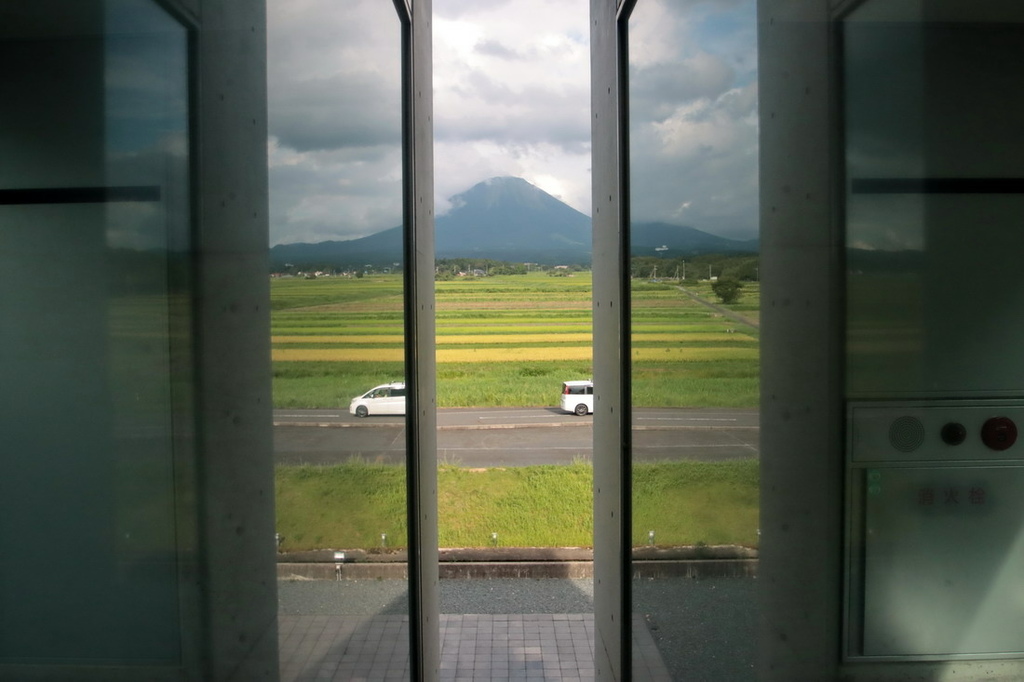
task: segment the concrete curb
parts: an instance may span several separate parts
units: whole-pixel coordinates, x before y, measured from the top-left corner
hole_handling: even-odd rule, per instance
[[[584,579],[593,577],[593,563],[585,561],[545,562],[448,562],[439,564],[439,578],[444,579]],[[731,560],[633,561],[632,566],[633,579],[737,577],[758,577],[758,559],[737,559]],[[408,576],[408,564],[402,563],[335,564],[313,563],[278,563],[276,576],[281,580],[406,580]]]
[[[591,425],[592,421],[567,421],[566,422],[535,424],[475,424],[438,426],[437,431],[482,430],[533,428],[547,428],[578,427]],[[283,422],[275,421],[272,426],[276,427],[351,428],[404,428],[405,424],[392,422],[368,423],[362,422],[356,423],[334,422],[305,422],[291,421]]]
[[[439,576],[443,579],[530,578],[536,579],[549,578],[573,579],[593,577],[593,551],[589,548],[564,547],[560,548],[446,548],[439,551]],[[697,546],[693,547],[638,547],[633,550],[632,570],[634,579],[646,579],[676,577],[696,578],[719,577],[757,577],[758,553],[755,549],[736,546]],[[344,561],[336,562],[334,549],[280,554],[277,569],[278,578],[285,580],[329,580],[408,579],[407,555],[405,551],[375,552],[355,549],[344,551]]]
[[[536,424],[453,425],[436,427],[438,431],[504,430],[515,429],[535,429],[590,426],[593,422],[587,421],[571,421],[567,422]],[[357,424],[333,422],[274,422],[273,427],[340,428],[404,428],[404,424],[388,423],[381,423]],[[731,430],[758,430],[760,426],[720,426],[688,425],[672,426],[634,426],[632,430],[637,431],[709,431],[726,429]]]

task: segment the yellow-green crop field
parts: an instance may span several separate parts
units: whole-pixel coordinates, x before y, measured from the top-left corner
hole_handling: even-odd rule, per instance
[[[462,279],[436,283],[436,341],[438,406],[548,406],[557,403],[561,381],[591,378],[591,273],[578,273],[570,277],[552,277],[542,272],[525,275]],[[271,283],[275,407],[338,407],[376,384],[403,379],[403,340],[402,283],[399,275],[368,276],[362,278],[274,279]],[[641,406],[753,406],[757,404],[759,355],[757,330],[759,294],[756,284],[746,284],[740,302],[727,307],[750,323],[738,321],[697,301],[670,282],[636,282],[633,287],[631,339],[634,404]],[[708,284],[687,283],[687,290],[709,301],[714,299]]]

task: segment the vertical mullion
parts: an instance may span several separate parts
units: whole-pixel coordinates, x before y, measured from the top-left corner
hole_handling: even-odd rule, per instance
[[[629,269],[627,184],[628,172],[625,144],[625,19],[619,19],[619,7],[615,0],[591,0],[592,100],[593,256],[594,374],[595,390],[593,455],[594,480],[595,671],[597,680],[627,680],[631,678],[630,507],[630,402],[628,373],[629,353]],[[627,16],[631,3],[623,3],[622,14]]]
[[[622,643],[622,679],[629,680],[632,676],[632,528],[632,440],[631,337],[631,234],[629,127],[629,90],[628,67],[629,59],[628,20],[636,0],[624,0],[620,4],[616,22],[617,46],[617,81],[619,85],[616,111],[618,132],[617,171],[619,186],[619,275],[617,281],[620,300],[618,316],[619,336],[619,374],[621,407],[618,417],[620,436],[619,463],[620,509],[619,520],[621,544],[618,549],[621,575],[620,597],[622,617],[620,638]]]
[[[402,27],[402,73],[404,264],[405,363],[407,384],[406,434],[407,500],[410,631],[410,675],[413,680],[435,680],[439,677],[440,659],[437,508],[437,491],[434,284],[434,267],[431,1],[418,0],[410,6],[405,0],[395,0]]]

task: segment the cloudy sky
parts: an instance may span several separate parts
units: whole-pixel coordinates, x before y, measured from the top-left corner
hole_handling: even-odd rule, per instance
[[[400,224],[399,25],[389,0],[271,0],[268,10],[269,34],[271,241],[277,243],[356,238]],[[517,175],[590,215],[589,0],[434,0],[435,199],[438,215],[448,209],[448,198],[489,177]],[[639,0],[631,25],[631,94],[634,218],[688,225],[726,236],[746,239],[756,235],[756,60],[754,0]]]

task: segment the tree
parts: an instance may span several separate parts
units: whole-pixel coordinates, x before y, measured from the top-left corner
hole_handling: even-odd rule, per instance
[[[744,286],[738,280],[731,278],[721,278],[712,283],[712,290],[724,304],[729,304],[737,302],[740,297],[741,290]]]

